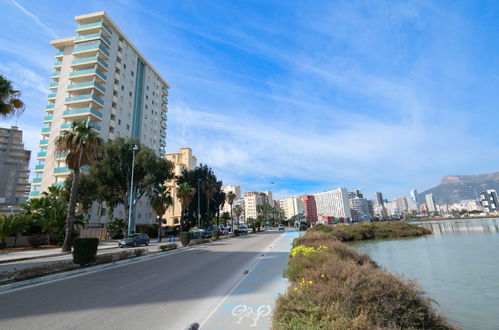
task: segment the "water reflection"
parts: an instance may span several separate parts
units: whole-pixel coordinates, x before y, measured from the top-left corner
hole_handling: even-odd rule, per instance
[[[469,220],[465,219],[428,221],[411,222],[425,228],[432,230],[435,237],[440,237],[446,234],[453,233],[499,233],[499,220],[495,218],[487,218],[483,219],[475,219]]]

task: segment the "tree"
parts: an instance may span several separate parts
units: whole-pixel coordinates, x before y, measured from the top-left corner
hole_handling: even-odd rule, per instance
[[[209,220],[211,219],[210,206],[210,202],[212,199],[218,187],[218,182],[216,181],[216,177],[214,177],[208,176],[203,182],[202,180],[201,188],[205,197],[207,205],[206,221],[205,223],[209,224]]]
[[[93,178],[93,177],[85,173],[81,173],[78,184],[78,189],[77,202],[81,208],[82,213],[88,213],[94,201],[102,202],[99,195],[96,192],[97,182]],[[73,178],[71,173],[66,179],[64,183],[63,190],[63,195],[65,199],[69,202],[69,200]]]
[[[18,115],[22,114],[24,112],[25,106],[23,102],[20,98],[21,93],[18,91],[13,89],[13,85],[11,81],[7,80],[4,76],[0,75],[0,118],[5,119]]]
[[[235,199],[237,197],[235,193],[231,191],[226,194],[226,199],[227,203],[230,205],[230,213],[232,224],[232,228],[234,227],[233,224],[233,213],[232,206]]]
[[[96,184],[95,195],[95,199],[106,203],[108,207],[114,208],[120,204],[124,204],[125,214],[129,215],[129,208],[133,207],[133,203],[141,198],[147,191],[173,178],[173,163],[157,156],[153,150],[141,144],[135,139],[119,137],[114,140],[103,144],[101,156],[94,160],[91,164],[89,174]],[[136,145],[140,146],[135,155],[134,168],[134,185],[132,191],[130,185],[132,169],[133,153],[132,149]],[[130,196],[133,192],[132,205],[130,205]]]
[[[64,131],[55,139],[55,154],[68,152],[65,161],[67,167],[73,171],[73,176],[70,193],[65,236],[61,252],[71,252],[73,223],[75,218],[77,197],[78,193],[78,185],[81,167],[88,165],[100,152],[102,141],[87,122],[81,121],[72,123],[69,131]]]
[[[223,196],[221,190],[222,182],[217,179],[212,169],[205,165],[201,164],[201,165],[192,170],[183,171],[182,175],[177,178],[177,184],[187,183],[192,187],[197,187],[199,181],[203,186],[203,190],[199,197],[200,197],[200,209],[201,219],[204,219],[205,224],[209,225],[209,219],[212,219],[217,210],[212,208],[208,202],[209,195],[205,193],[207,185],[214,188],[215,192],[211,195],[210,204],[218,196],[218,204],[221,205],[221,196]],[[196,215],[198,207],[197,202],[197,198],[193,198],[190,202],[186,210],[187,212],[184,217],[187,229],[188,229],[196,225]],[[203,184],[203,182],[208,182],[208,184]]]
[[[168,208],[173,204],[173,200],[167,187],[163,185],[158,185],[151,190],[148,194],[150,204],[152,208],[155,212],[157,216],[158,230],[158,242],[162,241],[161,240],[161,234],[162,218]]]
[[[6,248],[6,243],[5,238],[15,236],[13,247],[17,246],[16,245],[17,237],[25,231],[27,227],[27,223],[25,219],[22,214],[13,214],[9,215],[0,215],[0,249]]]
[[[237,219],[237,223],[239,224],[239,218],[240,216],[243,212],[243,210],[241,206],[239,205],[235,205],[233,209],[231,207],[231,212],[232,212],[236,215]]]
[[[185,182],[178,185],[177,190],[177,198],[179,198],[182,210],[181,218],[181,222],[180,226],[182,231],[184,231],[188,230],[186,225],[186,219],[187,209],[192,201],[193,197],[196,192],[196,188],[191,187],[188,183]]]
[[[227,226],[227,222],[230,218],[230,214],[227,212],[223,212],[221,216],[221,220],[223,221],[225,229]]]

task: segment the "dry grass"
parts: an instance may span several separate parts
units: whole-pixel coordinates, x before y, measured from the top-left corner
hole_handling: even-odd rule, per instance
[[[286,293],[278,297],[273,317],[273,329],[280,329],[455,329],[447,321],[434,310],[431,300],[425,297],[423,292],[416,282],[404,280],[386,271],[379,269],[367,255],[360,254],[337,240],[334,234],[314,231],[309,231],[305,236],[295,242],[295,245],[302,245],[315,248],[313,253],[303,254],[298,253],[291,257],[285,275],[290,281],[290,285]]]

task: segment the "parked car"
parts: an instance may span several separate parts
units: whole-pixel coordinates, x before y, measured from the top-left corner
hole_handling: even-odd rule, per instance
[[[201,232],[201,238],[211,238],[213,235],[213,230],[211,229],[205,229],[205,230]]]
[[[280,225],[278,228],[279,231],[285,231],[285,230],[284,226]]]
[[[246,225],[239,225],[239,229],[238,230],[240,234],[248,234],[248,229]]]
[[[274,230],[274,228],[270,226],[266,226],[265,229],[266,230]]]
[[[119,240],[119,248],[124,248],[122,247],[129,246],[136,247],[143,244],[146,246],[148,246],[150,242],[149,236],[147,234],[141,233],[135,233],[137,234],[133,234],[129,237]]]

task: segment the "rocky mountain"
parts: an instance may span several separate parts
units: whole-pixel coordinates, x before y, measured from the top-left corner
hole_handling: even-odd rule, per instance
[[[488,189],[494,189],[499,192],[499,172],[494,172],[496,173],[473,175],[456,175],[444,176],[439,185],[418,194],[418,198],[420,202],[424,202],[426,194],[432,193],[435,200],[436,204],[450,204],[458,202],[465,199],[472,199],[479,198],[480,193]]]

